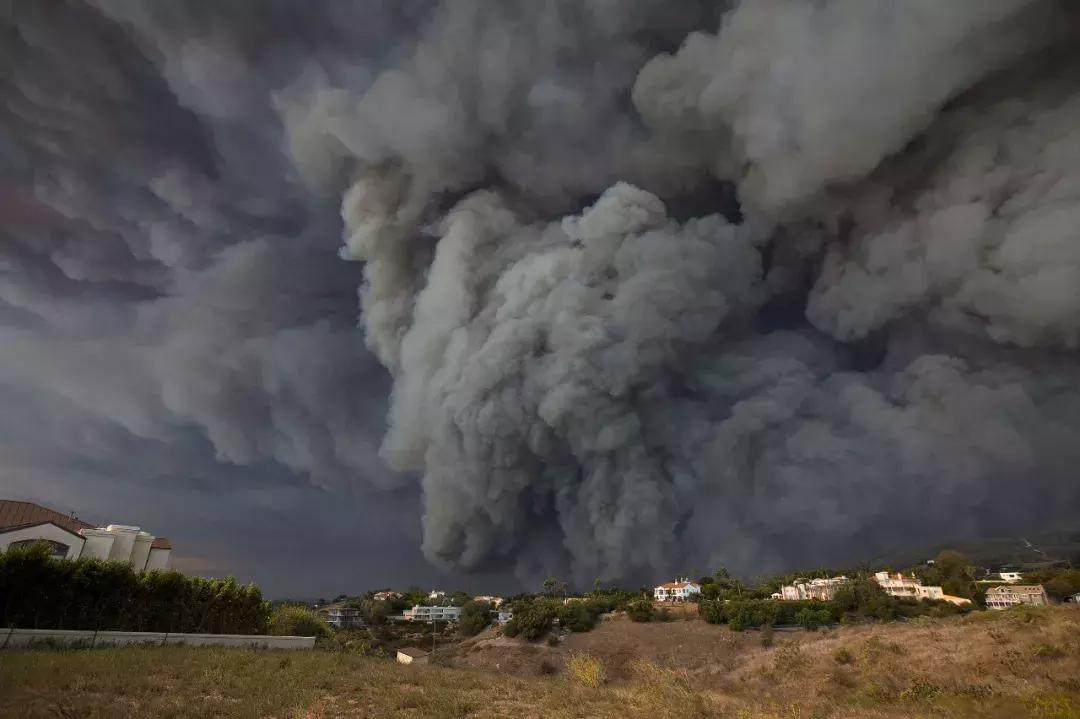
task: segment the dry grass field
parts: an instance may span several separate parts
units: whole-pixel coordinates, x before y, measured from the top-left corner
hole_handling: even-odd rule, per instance
[[[760,632],[735,633],[694,620],[640,625],[615,618],[591,633],[571,636],[557,646],[531,645],[486,635],[460,645],[448,659],[451,666],[401,666],[385,661],[331,652],[275,653],[217,649],[143,648],[119,650],[43,650],[0,653],[0,717],[301,717],[314,719],[374,717],[729,717],[733,719],[833,719],[920,717],[958,717],[1080,719],[1080,608],[1063,607],[897,624],[850,627],[812,633],[777,633],[765,643]]]

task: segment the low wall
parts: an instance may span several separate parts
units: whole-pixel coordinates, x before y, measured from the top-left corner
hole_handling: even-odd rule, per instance
[[[92,647],[146,645],[168,645],[217,646],[292,650],[313,649],[316,637],[201,634],[138,632],[62,630],[14,629],[0,629],[0,648],[26,647],[40,643],[75,644]]]

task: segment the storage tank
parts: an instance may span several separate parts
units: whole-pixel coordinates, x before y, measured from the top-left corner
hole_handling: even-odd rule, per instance
[[[99,529],[83,529],[78,533],[86,539],[80,556],[105,560],[110,557],[113,543],[115,539],[114,535],[105,529],[97,528]]]

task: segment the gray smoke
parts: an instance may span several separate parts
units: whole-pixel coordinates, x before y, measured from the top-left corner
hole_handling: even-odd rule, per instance
[[[198,433],[226,465],[275,464],[339,492],[403,491],[420,482],[425,556],[440,565],[475,570],[512,566],[521,577],[566,570],[576,579],[629,578],[720,563],[745,571],[850,559],[887,547],[1068,517],[1080,499],[1071,471],[1080,426],[1078,192],[1080,106],[1075,11],[1057,0],[823,0],[570,0],[167,3],[8,2],[0,152],[10,168],[0,179],[0,204],[15,220],[0,230],[0,394],[65,429],[74,415],[101,435],[75,454],[109,460],[131,444],[108,439],[114,428],[152,444]]]

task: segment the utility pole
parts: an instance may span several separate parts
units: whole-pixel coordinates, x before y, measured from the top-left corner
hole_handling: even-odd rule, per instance
[[[433,657],[436,651],[436,640],[437,620],[433,612],[432,617],[432,655]]]

